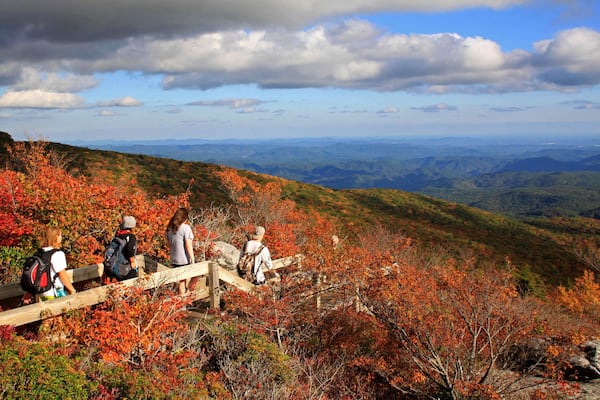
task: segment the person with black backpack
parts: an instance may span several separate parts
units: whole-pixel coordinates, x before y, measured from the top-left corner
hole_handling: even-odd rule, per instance
[[[62,233],[60,228],[52,226],[47,228],[45,236],[41,242],[41,247],[35,254],[33,258],[37,259],[39,264],[37,268],[39,269],[38,273],[45,268],[49,268],[49,279],[44,279],[46,282],[42,285],[38,275],[38,279],[33,278],[30,285],[24,285],[25,277],[22,277],[22,287],[27,290],[22,303],[26,304],[30,303],[34,296],[36,301],[45,301],[60,297],[66,296],[67,292],[74,295],[76,291],[66,271],[67,265],[65,253],[61,250],[62,238]],[[48,290],[42,291],[45,287]]]
[[[138,269],[136,260],[137,244],[136,236],[133,234],[133,230],[136,226],[136,219],[132,216],[124,216],[120,225],[114,236],[111,240],[105,254],[104,267],[104,275],[103,282],[108,283],[113,278],[118,281],[122,281],[138,277]]]

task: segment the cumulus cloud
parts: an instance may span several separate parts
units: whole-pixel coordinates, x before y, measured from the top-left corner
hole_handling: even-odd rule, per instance
[[[535,43],[534,46],[537,52],[535,60],[540,69],[539,77],[544,81],[563,86],[590,85],[600,83],[600,48],[600,33],[587,28],[576,28],[559,32],[555,40],[546,40]]]
[[[26,91],[9,91],[0,96],[0,107],[13,108],[29,108],[52,109],[66,109],[83,107],[86,101],[81,97],[73,94],[67,93],[48,92],[41,90],[28,90]]]
[[[86,75],[75,75],[71,73],[62,74],[52,73],[42,73],[30,67],[24,67],[21,71],[18,81],[12,85],[12,89],[20,91],[27,90],[42,90],[52,92],[64,93],[73,92],[78,92],[95,87],[98,83],[97,79],[92,76]]]
[[[8,89],[0,98],[2,107],[32,107],[25,104],[49,104],[43,108],[81,107],[83,100],[75,94],[99,85],[98,74],[122,71],[162,77],[162,89],[208,89],[229,85],[256,85],[263,88],[317,88],[328,87],[382,91],[405,91],[439,94],[455,92],[468,93],[490,93],[539,90],[564,90],[600,84],[600,33],[587,28],[570,29],[534,44],[534,51],[516,50],[505,52],[497,42],[480,36],[465,37],[455,33],[421,34],[388,33],[368,22],[354,18],[341,20],[356,13],[397,12],[427,12],[486,7],[500,8],[523,4],[529,0],[449,0],[441,2],[414,0],[346,0],[290,2],[275,0],[240,1],[136,0],[108,0],[104,2],[90,2],[21,0],[17,2],[0,2],[0,86]],[[235,110],[257,110],[260,103],[238,104],[232,98],[215,102],[196,102],[191,105],[229,107]],[[126,98],[96,103],[100,107],[141,106],[141,100]],[[336,16],[336,24],[326,20]]]

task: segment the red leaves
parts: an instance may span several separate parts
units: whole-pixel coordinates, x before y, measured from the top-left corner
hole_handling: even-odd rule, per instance
[[[138,240],[138,251],[163,259],[168,258],[164,231],[169,218],[177,207],[188,205],[189,193],[157,199],[136,187],[134,180],[124,183],[105,173],[99,171],[93,182],[82,176],[72,176],[63,167],[52,162],[53,154],[46,149],[46,144],[42,142],[21,143],[17,142],[10,151],[13,164],[20,167],[21,172],[3,170],[0,174],[0,245],[16,245],[28,235],[36,235],[28,242],[34,242],[48,225],[58,225],[63,231],[63,247],[67,250],[69,264],[86,265],[100,262],[106,244],[118,226],[122,215],[134,215],[138,223],[135,234]]]
[[[20,244],[21,236],[29,234],[33,231],[33,221],[28,217],[31,213],[32,199],[26,195],[22,181],[24,178],[22,174],[7,170],[0,171],[0,246],[14,246]]]

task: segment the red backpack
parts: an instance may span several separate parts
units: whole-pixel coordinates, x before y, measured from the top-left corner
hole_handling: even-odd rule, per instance
[[[24,263],[21,279],[21,286],[23,290],[32,294],[41,294],[53,288],[54,286],[54,281],[52,278],[52,268],[51,257],[59,249],[53,249],[46,251],[39,249],[36,253],[26,259]],[[58,276],[55,274],[54,279]]]

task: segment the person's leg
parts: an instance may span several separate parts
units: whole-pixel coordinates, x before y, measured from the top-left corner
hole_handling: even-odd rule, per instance
[[[186,292],[186,280],[181,280],[180,282],[179,280],[178,291],[180,295],[184,295]]]
[[[188,286],[188,290],[190,291],[194,291],[195,289],[199,278],[198,277],[194,277],[192,278],[191,278]]]

